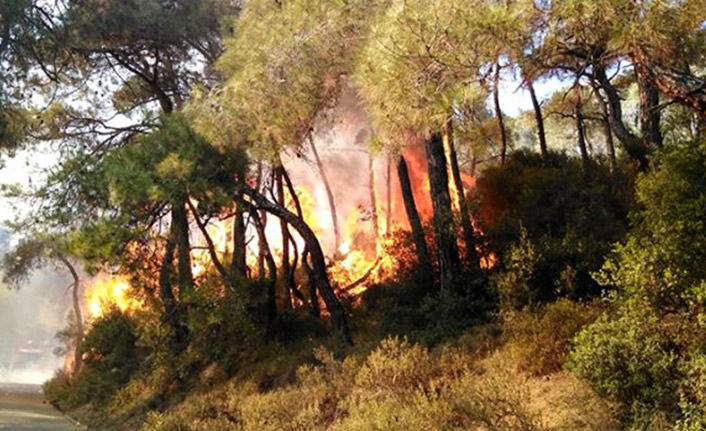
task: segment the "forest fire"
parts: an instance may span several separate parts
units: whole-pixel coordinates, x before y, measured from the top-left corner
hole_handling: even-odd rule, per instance
[[[88,313],[87,317],[89,321],[97,320],[106,315],[113,310],[118,310],[122,312],[137,309],[141,307],[141,302],[130,296],[129,292],[130,286],[127,280],[120,276],[115,276],[104,274],[99,274],[87,285],[86,292],[86,306]]]

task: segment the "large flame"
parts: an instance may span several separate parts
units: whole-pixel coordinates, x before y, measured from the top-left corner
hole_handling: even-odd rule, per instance
[[[100,274],[93,279],[87,286],[86,291],[86,305],[88,313],[88,320],[90,321],[98,319],[106,315],[112,310],[116,309],[125,312],[140,308],[142,305],[140,301],[130,296],[129,291],[130,285],[126,279],[121,276],[113,276],[106,274]]]

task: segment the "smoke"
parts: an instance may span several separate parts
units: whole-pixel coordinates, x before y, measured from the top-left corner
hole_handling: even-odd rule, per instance
[[[54,354],[55,349],[59,348],[60,344],[56,337],[56,333],[65,327],[71,304],[70,295],[67,291],[68,278],[49,269],[35,272],[17,291],[0,283],[0,383],[16,383],[39,384],[52,377],[55,370],[63,366],[64,359]],[[0,230],[0,252],[6,252],[10,242],[10,236],[5,230]]]

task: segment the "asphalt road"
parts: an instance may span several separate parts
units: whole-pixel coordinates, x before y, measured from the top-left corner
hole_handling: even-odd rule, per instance
[[[73,424],[64,416],[52,406],[44,400],[39,386],[31,385],[10,385],[0,383],[0,431],[22,431],[26,430],[41,431],[73,431],[81,430],[83,429]]]

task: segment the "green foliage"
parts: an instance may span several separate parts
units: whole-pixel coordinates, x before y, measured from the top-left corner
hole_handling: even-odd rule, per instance
[[[477,194],[480,204],[480,215],[484,221],[489,249],[499,257],[499,272],[495,278],[496,286],[505,305],[516,308],[551,300],[560,296],[580,297],[600,294],[601,288],[591,277],[591,273],[600,269],[613,243],[621,239],[627,230],[628,220],[627,214],[632,204],[630,182],[626,175],[618,172],[611,175],[603,165],[593,165],[590,176],[585,176],[578,160],[553,152],[545,163],[538,154],[520,150],[511,156],[503,167],[488,168],[477,181]]]
[[[599,392],[620,403],[628,421],[638,424],[656,415],[664,415],[686,429],[700,426],[704,411],[701,384],[704,369],[702,365],[704,309],[706,273],[700,262],[706,251],[705,233],[706,201],[706,176],[703,171],[706,155],[703,143],[683,144],[664,153],[656,170],[640,178],[637,187],[637,198],[641,208],[633,214],[634,227],[624,242],[616,246],[614,254],[606,263],[598,278],[603,283],[617,286],[617,291],[611,300],[612,310],[578,336],[570,366],[586,378]]]

